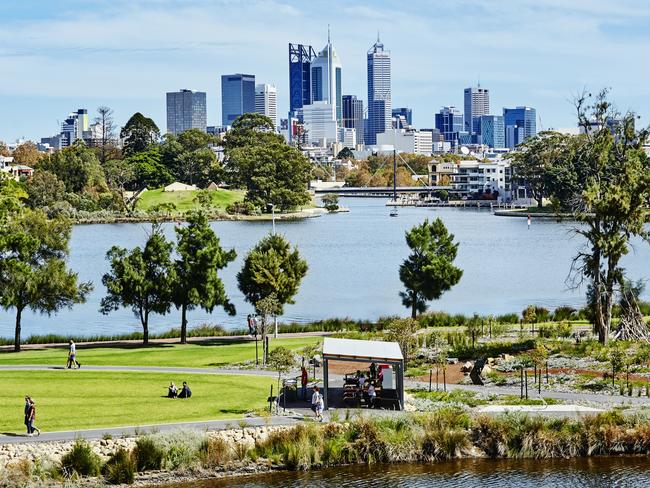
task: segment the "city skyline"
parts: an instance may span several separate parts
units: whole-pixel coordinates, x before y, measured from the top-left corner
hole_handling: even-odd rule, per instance
[[[585,87],[591,91],[612,86],[612,96],[621,110],[634,109],[641,115],[640,125],[646,125],[650,115],[650,89],[643,83],[648,69],[641,61],[650,41],[646,26],[650,7],[639,1],[607,2],[576,2],[569,9],[557,0],[516,2],[481,2],[436,3],[414,2],[402,8],[391,2],[369,3],[315,2],[306,7],[296,2],[251,1],[246,4],[192,0],[180,6],[161,0],[89,4],[71,0],[52,5],[38,0],[17,5],[0,5],[0,16],[5,21],[0,30],[0,61],[7,76],[0,77],[0,138],[10,141],[20,137],[38,139],[57,133],[63,115],[79,107],[87,108],[91,119],[98,105],[110,105],[115,111],[116,124],[121,125],[137,110],[153,118],[165,132],[165,93],[184,87],[207,92],[207,125],[217,125],[221,118],[220,76],[229,73],[249,73],[278,88],[278,118],[287,117],[289,90],[286,47],[289,42],[321,47],[327,41],[327,23],[331,24],[332,41],[344,63],[342,93],[355,95],[367,103],[365,54],[379,32],[392,57],[392,105],[412,107],[415,127],[433,127],[434,114],[444,105],[463,106],[463,89],[479,83],[490,89],[491,112],[498,116],[504,107],[535,106],[542,128],[576,127],[571,98]],[[458,49],[430,51],[430,47],[452,30],[463,32]],[[398,33],[397,25],[407,25],[406,35]]]

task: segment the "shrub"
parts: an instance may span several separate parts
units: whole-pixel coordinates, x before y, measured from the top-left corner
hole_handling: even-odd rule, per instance
[[[567,321],[563,321],[555,324],[547,324],[539,326],[539,336],[543,338],[567,338],[571,336],[572,330],[571,324]]]
[[[102,469],[102,473],[106,481],[110,484],[131,484],[134,482],[136,469],[136,463],[132,454],[121,447],[120,449],[111,456]]]
[[[558,322],[568,320],[574,320],[577,316],[577,311],[575,308],[568,306],[560,306],[555,309],[553,313],[553,320]]]
[[[539,306],[535,306],[535,319],[537,323],[546,322],[550,320],[551,315],[549,310],[543,307]]]
[[[101,460],[99,456],[93,452],[91,447],[85,440],[77,439],[71,450],[62,457],[61,462],[61,471],[63,475],[69,477],[75,474],[82,476],[98,476],[101,471]]]
[[[518,324],[519,322],[519,316],[515,313],[509,313],[511,314],[506,314],[497,316],[496,319],[497,323],[508,324]]]
[[[136,441],[136,445],[133,452],[134,458],[136,462],[137,471],[157,470],[161,469],[165,458],[165,452],[150,436],[138,438]]]
[[[258,207],[255,206],[252,202],[246,201],[230,203],[226,208],[226,212],[229,214],[257,215],[261,213]]]
[[[199,454],[203,465],[208,468],[215,468],[220,467],[231,461],[234,453],[232,446],[222,437],[218,436],[216,437],[210,437],[204,441],[199,450]]]

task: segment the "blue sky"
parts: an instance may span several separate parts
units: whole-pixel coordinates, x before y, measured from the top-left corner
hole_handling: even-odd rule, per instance
[[[642,125],[650,122],[650,3],[645,0],[489,0],[329,1],[247,0],[59,0],[3,0],[0,4],[0,139],[11,141],[19,137],[38,138],[56,133],[59,121],[74,109],[109,105],[115,110],[116,122],[121,126],[135,110],[152,117],[165,130],[165,92],[187,87],[208,92],[208,124],[220,123],[220,74],[236,72],[255,73],[258,82],[274,83],[278,88],[280,115],[288,110],[288,42],[302,42],[320,50],[326,42],[327,24],[331,24],[332,41],[343,63],[343,92],[366,98],[366,52],[379,32],[393,59],[393,106],[412,106],[415,126],[432,127],[434,113],[443,105],[462,106],[462,89],[480,80],[482,86],[490,88],[492,113],[500,113],[503,106],[529,105],[537,108],[543,128],[575,126],[571,99],[584,88],[593,91],[609,86],[619,109],[639,112]]]

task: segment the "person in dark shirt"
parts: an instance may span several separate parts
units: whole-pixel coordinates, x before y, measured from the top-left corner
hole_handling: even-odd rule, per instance
[[[182,388],[179,394],[178,393],[178,398],[190,398],[192,395],[192,393],[187,383],[188,382],[183,382]]]

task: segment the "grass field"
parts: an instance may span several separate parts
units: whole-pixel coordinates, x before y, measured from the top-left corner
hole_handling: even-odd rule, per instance
[[[82,365],[113,366],[159,366],[182,367],[218,367],[255,360],[255,341],[235,341],[223,342],[215,341],[196,344],[156,344],[145,347],[138,346],[78,348],[77,359]],[[41,350],[26,350],[19,353],[7,352],[0,353],[0,365],[64,365],[67,359],[67,348],[48,348]],[[270,349],[282,345],[295,351],[323,339],[316,337],[307,337],[292,339],[270,339]],[[260,355],[262,349],[260,341],[259,346]]]
[[[143,211],[147,211],[152,207],[159,204],[167,203],[171,203],[175,205],[177,210],[182,212],[200,207],[194,200],[198,190],[192,191],[165,192],[161,188],[144,192],[141,196],[137,204],[137,208]],[[224,210],[230,204],[244,199],[244,192],[237,190],[232,190],[220,189],[209,193],[212,197],[213,207],[220,210]]]
[[[275,383],[273,378],[251,376],[170,374],[163,373],[95,372],[82,370],[30,371],[0,371],[0,382],[3,387],[0,393],[0,433],[20,433],[24,432],[23,417],[24,394],[32,396],[37,406],[36,426],[45,431],[155,424],[187,421],[241,418],[247,411],[264,408],[270,385]],[[186,380],[194,393],[190,399],[164,399],[170,380],[179,385]]]

